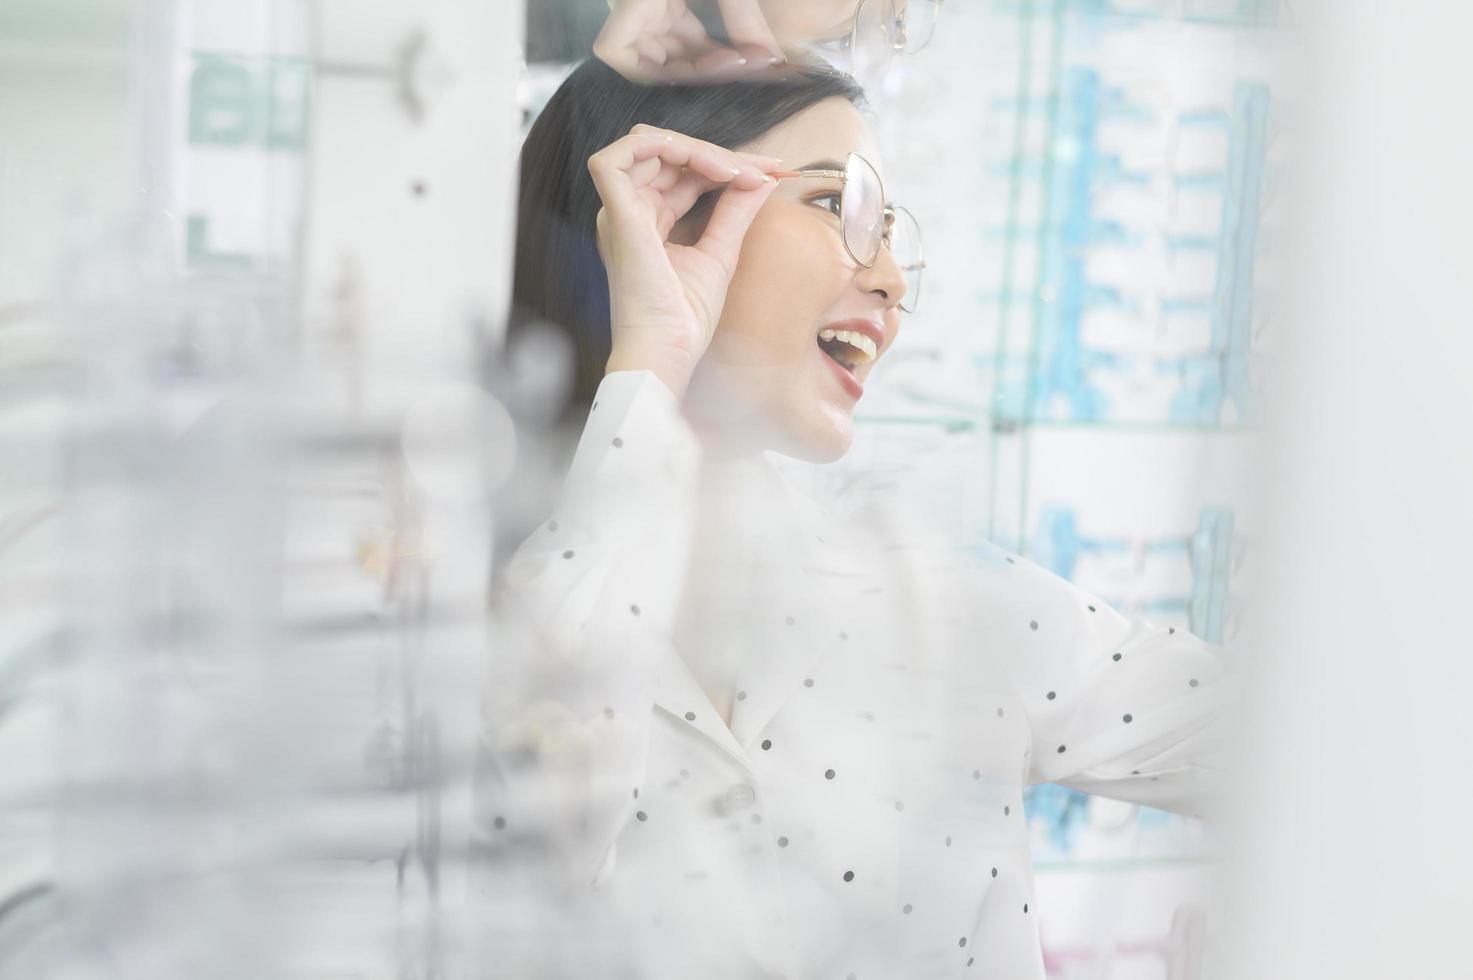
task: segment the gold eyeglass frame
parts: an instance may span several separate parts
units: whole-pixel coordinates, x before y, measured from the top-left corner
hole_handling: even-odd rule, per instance
[[[919,298],[921,274],[926,267],[920,224],[911,211],[903,207],[884,204],[882,214],[885,224],[874,257],[866,261],[854,253],[846,234],[847,222],[845,218],[844,197],[848,192],[850,174],[848,170],[810,169],[777,171],[767,174],[777,180],[792,178],[819,178],[841,180],[840,205],[841,239],[848,254],[862,267],[871,269],[878,258],[880,249],[889,249],[896,215],[902,211],[915,227],[917,261],[914,265],[898,266],[903,275],[915,270],[915,296],[908,296],[899,304],[906,313],[914,313]],[[846,166],[851,159],[860,161],[873,172],[881,201],[886,199],[882,181],[873,165],[861,155],[851,151],[846,158]]]
[[[899,13],[889,26],[893,29],[898,28],[890,41],[890,48],[897,53],[912,55],[924,49],[934,35],[935,20],[932,24],[932,33],[927,36],[925,40],[912,48],[906,45],[906,13]],[[856,8],[854,23],[850,33],[848,50],[852,50],[859,45],[860,16],[861,10],[870,2],[889,2],[893,4],[896,0],[862,0]],[[938,19],[944,0],[911,0],[911,2],[927,2],[933,4]]]

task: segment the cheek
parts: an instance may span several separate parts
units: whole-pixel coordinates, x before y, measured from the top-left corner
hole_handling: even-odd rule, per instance
[[[765,351],[768,363],[788,361],[812,344],[823,315],[841,295],[853,273],[838,234],[803,215],[786,210],[769,216],[765,209],[748,231],[712,346],[718,348],[738,347],[751,351]]]

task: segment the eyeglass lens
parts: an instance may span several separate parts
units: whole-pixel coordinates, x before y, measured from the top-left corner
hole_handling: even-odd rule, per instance
[[[845,182],[841,198],[841,214],[845,244],[855,260],[868,268],[876,262],[887,235],[887,214],[879,175],[869,163],[857,154],[850,154],[847,161]],[[907,294],[901,305],[906,312],[913,312],[919,295],[921,264],[921,244],[918,224],[910,212],[901,207],[893,210],[893,223],[888,230],[890,255],[907,277]]]
[[[923,270],[921,241],[918,222],[908,210],[898,206],[894,211],[894,222],[891,228],[890,252],[892,256],[905,275],[907,286],[906,293],[900,305],[907,312],[915,312],[921,295],[921,278]]]
[[[922,49],[933,37],[941,0],[887,0],[893,10],[886,22],[895,25],[891,39],[894,47],[908,54],[912,54]]]
[[[884,232],[884,205],[879,177],[871,165],[860,156],[851,153],[847,158],[846,175],[842,195],[842,219],[846,244],[854,259],[866,266],[872,265],[878,254]]]
[[[897,53],[913,54],[923,48],[933,36],[940,0],[864,0],[857,9],[850,43],[854,74],[863,76],[886,72]]]

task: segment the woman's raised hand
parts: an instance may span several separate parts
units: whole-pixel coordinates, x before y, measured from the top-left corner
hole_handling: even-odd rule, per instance
[[[675,81],[724,80],[759,73],[783,61],[782,49],[767,22],[758,0],[718,0],[723,22],[733,47],[715,42],[684,0],[611,0],[611,12],[592,48],[596,56],[632,81]]]
[[[711,342],[739,256],[743,237],[777,182],[766,175],[781,163],[779,159],[734,151],[672,131],[637,124],[631,132],[589,158],[588,166],[603,205],[596,218],[598,245],[609,279],[612,345],[607,371],[647,369],[654,371],[679,398],[683,396],[695,366]],[[724,187],[700,239],[690,246],[668,241],[673,228],[704,193]]]

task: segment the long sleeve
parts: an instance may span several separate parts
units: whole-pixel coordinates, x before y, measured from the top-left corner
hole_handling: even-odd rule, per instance
[[[985,600],[994,635],[1008,653],[1008,666],[1031,729],[1027,783],[1055,782],[1087,792],[1194,816],[1210,815],[1222,790],[1235,701],[1231,655],[1185,631],[1122,615],[1094,596],[1031,561],[998,551],[984,559]]]
[[[524,900],[528,883],[572,889],[592,884],[614,866],[613,840],[638,811],[637,790],[643,779],[659,653],[668,646],[689,551],[700,450],[673,394],[651,371],[610,373],[601,383],[557,506],[510,560],[493,616],[496,625],[475,776],[475,848],[498,871],[497,882],[520,881]]]

